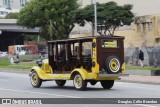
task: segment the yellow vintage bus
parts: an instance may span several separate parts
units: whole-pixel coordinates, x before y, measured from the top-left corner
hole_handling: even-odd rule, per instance
[[[38,66],[34,66],[31,70],[30,77],[31,83],[33,87],[38,88],[40,87],[43,81],[47,81],[54,80],[58,86],[64,86],[66,82],[66,80],[73,80],[73,84],[76,89],[79,90],[85,90],[87,86],[87,82],[94,86],[99,81],[104,89],[109,89],[113,87],[114,83],[114,81],[119,79],[120,76],[125,76],[128,74],[124,74],[125,70],[124,55],[124,37],[120,36],[90,36],[88,37],[73,38],[62,40],[60,40],[48,41],[48,59],[46,59],[42,61],[37,62]]]

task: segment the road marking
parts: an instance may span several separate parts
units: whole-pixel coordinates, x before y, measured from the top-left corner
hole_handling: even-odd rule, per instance
[[[155,106],[143,104],[133,104],[136,105],[146,107],[158,107],[160,106]]]
[[[66,95],[54,94],[46,93],[38,92],[24,91],[20,90],[6,89],[0,88],[0,90],[5,91],[18,92],[23,93],[36,94],[44,95],[55,96],[63,97],[70,98],[79,98],[81,97],[71,96]]]

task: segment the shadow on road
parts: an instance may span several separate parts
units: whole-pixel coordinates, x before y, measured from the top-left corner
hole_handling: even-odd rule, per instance
[[[51,89],[54,90],[54,89],[58,90],[56,89],[61,90],[69,90],[74,91],[72,90],[77,91],[73,86],[62,86],[64,87],[56,86],[45,86],[44,88],[44,86],[39,89]],[[91,87],[87,87],[85,91],[101,91],[99,90],[104,91],[115,91],[115,89],[106,89],[94,87],[93,88]]]

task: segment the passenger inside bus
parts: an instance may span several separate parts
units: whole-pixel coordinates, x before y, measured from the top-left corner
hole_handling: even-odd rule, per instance
[[[60,60],[58,61],[62,64],[64,64],[66,60],[66,56],[65,45],[62,45],[61,50],[60,48],[59,58]]]

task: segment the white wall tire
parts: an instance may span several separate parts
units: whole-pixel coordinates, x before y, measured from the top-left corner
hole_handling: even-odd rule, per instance
[[[121,68],[121,65],[119,59],[115,56],[111,56],[107,58],[105,62],[105,68],[108,73],[113,74],[118,74],[116,73],[120,72]]]
[[[39,77],[37,73],[34,71],[32,71],[30,78],[31,83],[34,88],[39,88],[41,86],[42,82],[42,81]]]
[[[82,76],[80,74],[76,74],[74,77],[73,83],[75,88],[78,90],[82,90],[81,91],[86,89],[87,85],[87,81],[83,80]]]

